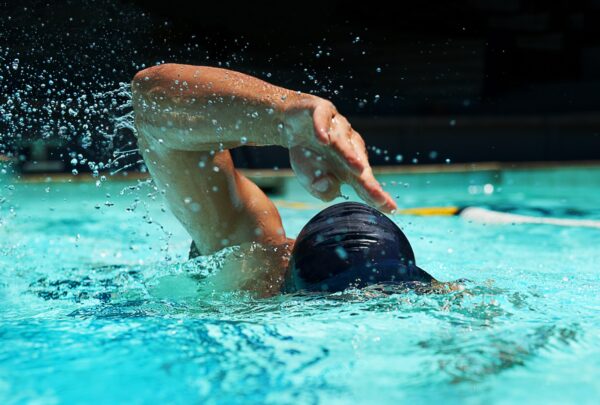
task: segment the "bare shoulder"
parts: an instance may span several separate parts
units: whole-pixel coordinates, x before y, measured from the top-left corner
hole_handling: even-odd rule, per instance
[[[152,66],[137,72],[133,78],[131,84],[134,95],[146,92],[151,89],[157,86],[163,86],[167,87],[174,84],[174,81],[177,77],[193,75],[195,70],[201,69],[202,68],[189,65],[183,65],[171,63],[167,63],[165,64]]]
[[[221,271],[208,279],[209,286],[216,291],[246,291],[254,294],[259,297],[267,297],[279,294],[286,275],[293,242],[289,239],[288,242],[277,245],[264,245],[254,242],[242,245],[228,256]]]

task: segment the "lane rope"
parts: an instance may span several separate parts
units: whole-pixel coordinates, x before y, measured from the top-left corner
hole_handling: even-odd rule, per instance
[[[473,206],[468,206],[463,208],[455,206],[434,206],[430,207],[416,207],[398,210],[394,215],[425,216],[458,216],[467,220],[477,222],[489,224],[538,224],[571,227],[582,227],[600,229],[600,220],[545,217],[537,217],[496,211],[485,208]],[[275,200],[276,207],[303,210],[318,210],[326,207],[326,205],[303,202],[280,200]]]

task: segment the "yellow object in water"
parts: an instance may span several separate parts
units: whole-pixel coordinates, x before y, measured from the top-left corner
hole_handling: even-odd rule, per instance
[[[449,206],[447,207],[419,207],[404,209],[400,209],[395,213],[405,215],[426,216],[451,216],[455,215],[459,212],[460,208],[453,206]]]
[[[321,208],[321,205],[317,205],[304,202],[291,201],[281,200],[275,200],[274,202],[277,207],[286,208],[298,209],[302,210],[317,209]]]
[[[428,216],[450,216],[457,215],[460,209],[459,207],[451,206],[445,207],[417,207],[405,209],[401,209],[396,212],[396,214],[401,215]],[[303,202],[280,200],[276,200],[275,203],[278,207],[304,210],[315,209],[320,209],[325,207],[325,204],[314,204]]]

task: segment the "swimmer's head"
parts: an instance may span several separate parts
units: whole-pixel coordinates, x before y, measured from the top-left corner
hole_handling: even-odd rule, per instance
[[[418,281],[429,282],[433,280],[431,276],[416,266],[414,254],[407,238],[394,222],[377,210],[364,204],[353,202],[345,202],[328,207],[310,220],[301,231],[294,245],[284,288],[287,293],[299,290],[318,291],[342,291],[350,287],[360,288],[371,284]]]

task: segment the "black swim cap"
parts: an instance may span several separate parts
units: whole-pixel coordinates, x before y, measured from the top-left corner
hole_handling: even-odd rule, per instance
[[[284,287],[285,293],[300,290],[335,292],[351,287],[358,288],[377,283],[418,281],[429,282],[434,280],[429,274],[416,266],[414,254],[407,238],[395,223],[379,211],[362,203],[352,202],[343,202],[329,207],[317,214],[304,226],[297,238],[292,252],[289,269]]]

